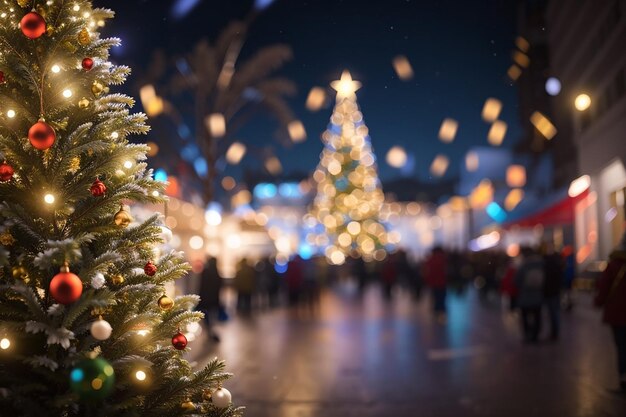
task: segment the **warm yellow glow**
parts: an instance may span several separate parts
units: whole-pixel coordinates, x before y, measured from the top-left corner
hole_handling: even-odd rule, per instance
[[[529,42],[523,37],[522,36],[518,36],[515,40],[515,44],[518,49],[525,53],[529,51],[530,46]]]
[[[197,235],[193,235],[189,240],[189,245],[191,249],[198,250],[204,247],[204,241],[202,237]]]
[[[147,376],[145,372],[141,370],[135,372],[135,378],[140,381],[144,381],[145,380]]]
[[[344,98],[349,98],[354,97],[357,90],[361,87],[361,83],[353,80],[348,70],[344,70],[341,76],[340,80],[333,81],[330,86],[337,91],[337,100]]]
[[[516,188],[510,191],[505,198],[504,203],[505,208],[507,211],[511,211],[515,209],[519,203],[523,200],[524,196],[524,190]]]
[[[347,225],[347,229],[350,234],[355,235],[359,234],[361,230],[361,227],[360,223],[353,221]]]
[[[578,95],[575,99],[575,106],[578,111],[583,111],[587,110],[590,106],[591,104],[591,99],[589,95],[583,93]]]
[[[80,10],[80,6],[77,4],[73,6],[73,10],[75,11],[79,11]]]
[[[506,175],[506,181],[508,186],[512,188],[518,188],[523,187],[526,183],[526,170],[524,166],[520,165],[512,165],[507,168]]]
[[[485,102],[482,112],[482,116],[483,120],[489,123],[495,122],[498,118],[501,112],[502,108],[502,102],[495,98],[488,98]]]
[[[93,389],[97,391],[98,390],[102,388],[103,383],[102,379],[98,378],[96,378],[92,380],[91,385]]]
[[[557,133],[557,129],[550,121],[550,120],[541,113],[536,111],[531,115],[530,120],[534,126],[547,140],[551,140]]]
[[[476,171],[479,167],[479,157],[477,153],[473,151],[467,153],[465,162],[466,164],[466,168],[468,172],[472,172]]]
[[[236,234],[232,234],[227,237],[226,241],[226,245],[228,248],[235,249],[240,248],[242,243],[241,241],[241,237]]]
[[[148,84],[140,88],[140,99],[147,115],[151,117],[155,117],[163,112],[164,106],[163,100],[157,96],[156,91],[153,85]]]
[[[224,115],[220,113],[214,113],[207,116],[205,121],[207,128],[211,135],[215,138],[219,138],[224,136],[226,132],[226,121]]]
[[[399,55],[395,57],[392,62],[395,71],[399,78],[404,81],[410,80],[414,76],[414,72],[412,67],[406,56]]]
[[[530,61],[529,57],[525,54],[519,51],[515,51],[513,54],[513,60],[514,60],[516,64],[523,68],[527,68],[529,66],[530,62]]]
[[[516,65],[512,65],[508,70],[507,73],[508,77],[513,81],[516,81],[519,77],[520,76],[522,71],[520,67]]]
[[[444,155],[440,154],[435,157],[432,163],[430,169],[431,174],[438,177],[443,176],[447,170],[449,163],[449,159]]]
[[[14,118],[16,116],[16,112],[13,110],[8,110],[7,113],[7,117],[10,118]]]
[[[458,122],[451,118],[445,118],[442,123],[439,132],[439,137],[442,142],[447,143],[452,142],[455,138],[458,128]]]
[[[129,160],[128,160],[124,162],[123,166],[125,169],[129,169],[132,168],[133,164],[133,162]]]
[[[228,191],[232,190],[236,185],[236,183],[233,177],[229,176],[227,176],[223,178],[221,182],[223,188]]]
[[[471,207],[475,209],[480,208],[486,207],[489,203],[493,201],[493,196],[494,192],[492,182],[486,179],[481,181],[478,185],[470,194],[469,199],[469,203]]]
[[[508,126],[507,126],[506,122],[500,120],[496,120],[492,125],[488,133],[488,140],[491,145],[496,146],[500,146],[502,143],[506,134]]]
[[[295,120],[289,123],[287,127],[289,135],[291,139],[294,143],[297,143],[305,141],[307,137],[305,128],[301,121]]]
[[[520,245],[515,243],[511,244],[507,247],[506,252],[509,257],[516,257],[519,255],[520,251]]]
[[[55,73],[59,73],[61,69],[60,66],[55,64],[51,68],[51,72]]]
[[[330,259],[332,263],[336,265],[340,265],[344,263],[345,261],[345,255],[341,252],[342,251],[336,250],[331,253]]]
[[[274,156],[268,157],[265,162],[265,167],[269,173],[273,175],[277,175],[281,173],[282,171],[282,165],[277,157]]]
[[[46,195],[45,193],[44,199],[45,203],[49,204],[53,204],[55,201],[55,197],[53,194],[47,193]]]
[[[310,91],[307,98],[306,103],[306,108],[311,111],[317,111],[321,109],[324,104],[326,98],[326,94],[325,90],[320,87],[313,87]]]
[[[7,338],[2,338],[0,341],[0,348],[3,350],[5,350],[9,348],[11,344],[10,340]]]
[[[232,165],[237,165],[242,159],[245,156],[247,148],[243,143],[237,142],[233,142],[230,146],[227,151],[225,156],[228,163]]]
[[[401,168],[405,166],[407,162],[407,156],[406,152],[403,147],[398,146],[394,146],[390,148],[386,156],[386,160],[389,165],[395,168]]]
[[[119,137],[119,133],[115,131],[111,133],[111,138],[114,139],[118,139]]]

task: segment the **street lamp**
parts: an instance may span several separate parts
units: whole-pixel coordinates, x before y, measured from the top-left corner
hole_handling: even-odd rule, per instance
[[[589,95],[582,93],[577,96],[574,103],[577,110],[582,112],[586,110],[590,107],[591,103],[591,99]]]

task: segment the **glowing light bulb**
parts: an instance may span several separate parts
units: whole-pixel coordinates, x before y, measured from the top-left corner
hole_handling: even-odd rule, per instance
[[[115,131],[111,133],[111,138],[114,139],[118,139],[119,137],[119,133]]]
[[[16,112],[13,110],[8,110],[7,113],[7,117],[10,118],[14,118],[16,116]]]
[[[135,373],[135,378],[140,381],[144,381],[145,380],[147,376],[145,372],[141,370],[140,370]]]
[[[83,15],[84,18],[88,18],[90,17],[90,13],[88,12],[84,12]]]
[[[71,90],[67,89],[62,92],[62,93],[65,98],[69,98],[72,97],[73,94]]]
[[[55,64],[51,67],[51,71],[54,73],[59,73],[61,69],[60,66]]]
[[[128,160],[126,161],[125,161],[123,165],[124,167],[124,168],[128,169],[132,168],[133,164],[132,161]]]
[[[0,340],[0,348],[4,350],[8,349],[10,347],[11,343],[9,339],[5,338],[4,338]]]
[[[142,329],[144,330],[140,330],[136,333],[141,336],[146,336],[149,332],[149,330]]]
[[[55,201],[55,197],[53,194],[47,193],[46,195],[45,193],[44,199],[45,203],[49,204],[53,204]]]
[[[80,10],[80,6],[77,4],[73,6],[73,10],[75,11],[79,11]]]
[[[590,107],[591,103],[591,99],[589,95],[582,93],[584,94],[579,94],[575,99],[575,103],[574,103],[577,110],[581,111],[585,111],[586,110]]]

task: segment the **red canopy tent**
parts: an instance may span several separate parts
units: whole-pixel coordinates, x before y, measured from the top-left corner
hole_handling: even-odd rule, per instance
[[[504,225],[505,230],[515,226],[526,228],[533,227],[537,225],[549,226],[573,224],[575,219],[575,210],[576,204],[586,198],[589,194],[589,190],[587,190],[575,197],[567,197],[537,212],[517,220],[508,223]]]

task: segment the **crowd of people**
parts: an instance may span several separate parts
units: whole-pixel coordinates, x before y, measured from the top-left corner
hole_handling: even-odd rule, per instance
[[[425,259],[414,263],[402,249],[392,253],[382,262],[365,262],[361,259],[351,259],[342,267],[331,267],[322,256],[306,259],[296,256],[285,265],[277,266],[269,257],[253,262],[245,258],[240,261],[232,284],[237,294],[237,311],[247,316],[254,310],[284,305],[313,312],[318,309],[321,289],[343,278],[355,279],[361,292],[372,283],[378,283],[386,300],[392,298],[396,287],[401,286],[409,289],[417,300],[425,291],[430,294],[433,316],[441,324],[446,324],[446,298],[448,290],[463,293],[472,283],[478,289],[483,301],[500,299],[499,295],[506,299],[511,313],[519,316],[523,343],[535,344],[540,341],[544,319],[548,319],[547,340],[554,342],[560,338],[560,310],[571,308],[571,299],[568,295],[575,275],[572,248],[557,251],[551,244],[547,243],[538,248],[522,247],[514,258],[498,251],[464,252],[445,251],[442,247],[435,247]],[[621,388],[626,391],[626,281],[626,234],[621,245],[613,252],[603,276],[598,282],[597,306],[604,309],[604,321],[611,326],[617,350]],[[210,329],[214,320],[226,320],[227,313],[220,296],[223,283],[214,258],[208,258],[201,275],[200,302],[199,309],[203,311]],[[219,336],[211,331],[214,340],[219,342]]]

